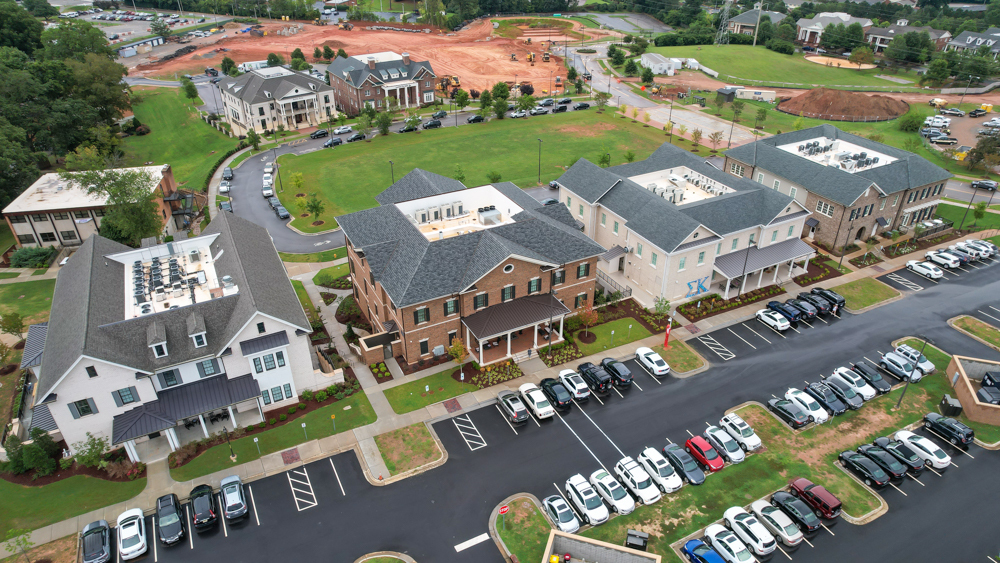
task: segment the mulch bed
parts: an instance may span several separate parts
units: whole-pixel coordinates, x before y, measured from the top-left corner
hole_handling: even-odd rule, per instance
[[[413,364],[407,364],[403,356],[399,355],[395,357],[396,360],[404,375],[410,375],[417,372],[446,363],[452,359],[448,354],[444,354],[444,355],[427,360],[420,360]]]
[[[584,344],[590,344],[596,342],[597,338],[596,334],[590,329],[585,329],[587,330],[582,330],[577,333],[574,338],[578,341]]]
[[[456,369],[451,373],[451,377],[458,382],[475,385],[482,389],[520,377],[524,374],[513,360],[507,360],[500,362],[480,367],[480,369],[475,369],[473,363],[464,364],[461,369]]]
[[[823,263],[828,257],[820,255],[809,262],[807,273],[794,277],[792,281],[798,285],[803,286],[812,284],[838,277],[843,275],[840,271]]]
[[[17,475],[5,472],[0,472],[0,478],[8,482],[20,485],[36,487],[47,485],[78,475],[85,475],[106,481],[119,482],[127,482],[131,480],[127,477],[113,478],[103,469],[87,467],[75,463],[67,470],[59,468],[51,475],[32,479],[33,471]],[[115,461],[128,458],[123,448],[117,448],[104,456],[109,461]],[[60,447],[60,451],[69,448],[64,440],[57,443]],[[144,469],[136,478],[143,478],[147,476]]]
[[[16,350],[23,350],[25,346],[26,340],[23,339],[19,341],[12,347]]]
[[[293,407],[287,407],[264,411],[264,418],[267,423],[262,429],[259,423],[249,426],[242,427],[230,432],[231,439],[255,435],[282,425],[290,423],[318,409],[338,402],[343,399],[338,399],[331,394],[326,400],[321,403],[315,400],[307,401],[299,397],[299,405],[303,404],[307,407],[289,414],[288,409]],[[182,463],[174,464],[174,453],[170,455],[169,462],[170,468],[177,468],[189,463],[210,448],[226,442],[225,436],[220,433],[212,436],[204,443],[199,443],[193,455]],[[344,400],[356,393],[362,392],[359,383],[355,390],[350,391],[357,380],[352,368],[344,367],[344,384],[349,393],[345,393]],[[280,421],[281,414],[286,415],[286,420]],[[270,424],[271,419],[275,419],[275,424]]]
[[[8,364],[0,368],[0,376],[8,375],[8,374],[12,373],[18,369],[19,365],[17,364]]]
[[[723,300],[719,294],[711,294],[697,301],[687,303],[679,307],[679,312],[692,322],[714,316],[721,313],[757,302],[773,300],[786,293],[785,289],[774,286],[767,287],[746,292],[739,297],[734,297],[728,300]],[[696,306],[701,302],[701,307]]]
[[[393,378],[392,374],[388,370],[388,368],[384,362],[379,362],[378,364],[374,364],[374,367],[370,365],[369,368],[378,383],[384,383],[392,380]],[[387,368],[385,370],[381,369],[383,367]]]
[[[909,252],[920,252],[925,251],[930,248],[941,244],[966,237],[975,232],[970,230],[952,230],[944,233],[931,236],[921,239],[916,242],[916,249]],[[893,257],[906,255],[908,253],[894,254],[888,244],[885,248],[886,255]],[[903,243],[896,243],[901,247]]]
[[[848,260],[848,262],[857,268],[860,269],[883,262],[882,259],[873,253],[869,253],[867,257],[863,255]]]

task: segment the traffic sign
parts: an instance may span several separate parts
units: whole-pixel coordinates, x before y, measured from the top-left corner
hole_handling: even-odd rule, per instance
[[[509,505],[505,505],[499,508],[499,514],[503,515],[507,513],[509,510]]]

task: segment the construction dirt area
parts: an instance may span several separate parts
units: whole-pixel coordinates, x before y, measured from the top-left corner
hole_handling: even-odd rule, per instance
[[[359,22],[351,31],[338,29],[336,25],[318,26],[308,24],[269,24],[262,26],[266,36],[230,32],[226,38],[204,44],[192,43],[196,50],[165,61],[155,60],[178,50],[182,45],[172,44],[160,48],[145,60],[138,60],[128,74],[133,77],[172,77],[176,75],[203,73],[206,66],[218,67],[225,55],[237,62],[265,60],[269,53],[277,53],[288,59],[294,49],[301,48],[311,63],[314,48],[328,46],[335,50],[344,49],[349,56],[389,51],[409,53],[414,60],[428,60],[437,76],[454,75],[460,77],[462,88],[483,90],[500,81],[529,81],[541,92],[555,76],[565,76],[566,69],[557,53],[562,53],[564,42],[571,39],[562,28],[555,29],[519,27],[518,38],[497,36],[490,20],[481,20],[470,25],[468,29],[454,33],[442,33],[434,29],[428,33],[379,30],[367,30],[364,22]],[[589,38],[618,34],[608,31],[587,28],[573,21],[573,35],[581,34]],[[371,25],[417,28],[428,28],[420,25],[393,23]],[[296,33],[284,35],[279,31],[300,26]],[[542,56],[547,50],[553,53],[549,62],[543,62]],[[535,53],[534,65],[527,60],[529,53]]]
[[[855,121],[861,118],[867,121],[892,119],[906,113],[910,109],[908,104],[896,98],[883,95],[868,95],[842,90],[817,88],[780,102],[777,109],[789,114],[835,121]]]

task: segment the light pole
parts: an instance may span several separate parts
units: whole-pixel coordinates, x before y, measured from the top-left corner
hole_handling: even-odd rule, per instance
[[[909,385],[909,384],[913,377],[916,370],[916,362],[911,362],[911,371],[905,382],[904,389],[896,405],[893,410],[898,410],[900,407]],[[920,356],[923,356],[924,351],[928,342],[934,343],[924,335],[917,335],[923,342],[920,352]]]
[[[672,123],[673,96],[674,94],[668,94],[668,98],[670,99],[670,107],[668,117],[669,137],[671,145],[672,143],[672,132],[673,128]]]
[[[392,184],[394,184],[394,165],[393,161],[389,160],[390,165],[391,175],[392,180]]]
[[[552,79],[553,71],[550,71],[550,78],[549,85],[549,89],[548,91],[549,95],[553,95],[552,84]]]
[[[539,185],[541,184],[540,175],[540,165],[541,153],[542,141],[539,137],[538,142],[539,142],[538,149],[538,181]]]
[[[231,453],[230,459],[235,464],[237,457],[232,447],[230,440],[229,434],[224,424],[223,430],[227,443],[229,446]]]
[[[842,267],[843,260],[846,253],[846,246],[848,246],[848,242],[850,239],[850,234],[853,229],[853,223],[855,219],[853,216],[850,221],[848,233],[844,246],[842,249],[842,254],[840,259],[838,268]],[[834,248],[836,241],[836,236],[834,242]],[[846,207],[845,212],[846,214]]]
[[[963,227],[969,211],[976,195],[976,191],[974,189],[967,208],[962,220],[957,228],[957,229],[961,229]]]
[[[964,102],[964,98],[967,93],[967,92],[972,80],[975,79],[978,81],[981,78],[977,76],[975,77],[974,77],[970,74],[969,80],[967,84],[967,86],[961,98],[959,106]]]

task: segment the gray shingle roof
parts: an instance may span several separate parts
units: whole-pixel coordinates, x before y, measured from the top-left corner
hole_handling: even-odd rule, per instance
[[[286,331],[280,331],[244,341],[239,343],[242,355],[246,356],[250,355],[282,346],[286,346],[289,342]]]
[[[42,357],[44,350],[48,326],[48,322],[43,322],[29,327],[22,355],[21,369],[25,369],[37,366],[41,364]]]
[[[759,11],[760,10],[752,9],[731,18],[729,21],[744,25],[756,25]],[[787,17],[785,14],[765,10],[764,12],[760,14],[761,20],[765,16],[769,17],[772,24],[776,25],[781,21]]]
[[[751,166],[755,166],[801,186],[820,197],[849,206],[869,188],[874,184],[886,195],[946,180],[952,176],[948,171],[915,154],[842,131],[827,123],[811,128],[777,135],[728,150],[725,155]],[[898,159],[892,163],[864,169],[851,173],[838,168],[817,163],[777,148],[777,146],[807,141],[819,137],[825,137],[832,140],[841,139]]]
[[[41,404],[35,406],[32,408],[31,429],[39,428],[47,432],[58,430],[58,426],[51,414],[48,404]]]
[[[551,265],[559,265],[602,254],[604,249],[567,223],[568,215],[547,209],[512,183],[500,183],[493,186],[525,210],[513,216],[514,223],[431,242],[392,203],[403,197],[402,201],[444,193],[466,188],[455,180],[417,169],[406,176],[414,178],[405,188],[401,187],[377,197],[383,206],[338,217],[338,222],[352,245],[363,251],[374,276],[383,286],[397,307],[404,307],[440,297],[459,293],[511,256],[518,256]]]
[[[867,31],[866,35],[871,36],[877,36],[891,38],[911,32],[927,32],[931,40],[936,40],[948,33],[947,31],[937,30],[929,26],[918,27],[912,26],[901,26],[893,24],[886,28],[872,27]]]
[[[56,383],[82,354],[123,365],[144,373],[152,373],[179,364],[220,355],[225,345],[258,311],[307,331],[310,326],[266,229],[230,214],[219,214],[203,234],[218,234],[210,249],[218,276],[229,275],[239,288],[239,293],[137,318],[125,319],[125,265],[102,257],[131,249],[98,235],[89,237],[59,272],[52,301],[47,340],[60,346],[50,346],[43,358],[39,374],[39,398],[48,397]],[[196,348],[188,332],[188,317],[193,313],[201,314],[206,331],[207,347]],[[168,356],[156,359],[148,346],[148,333],[155,324],[166,340]]]
[[[331,62],[327,69],[330,74],[344,79],[355,87],[360,87],[369,77],[374,85],[390,84],[394,82],[423,79],[423,76],[436,77],[429,61],[410,61],[410,65],[404,65],[402,60],[381,62],[375,64],[375,69],[371,70],[368,64],[353,58],[344,58],[338,57]],[[393,79],[391,75],[384,79],[381,70],[388,74],[391,69],[395,69],[399,76]],[[405,78],[399,71],[406,72]]]
[[[388,205],[465,189],[464,185],[456,180],[420,169],[415,169],[374,197],[380,205]]]
[[[793,202],[791,198],[753,182],[730,175],[705,162],[703,158],[669,144],[664,144],[647,159],[642,161],[604,169],[584,159],[578,160],[557,182],[593,205],[596,201],[624,219],[628,228],[665,251],[672,252],[701,225],[720,235],[724,235],[758,225],[766,225]],[[627,178],[680,166],[683,166],[738,191],[734,193],[676,206]]]
[[[1000,28],[994,27],[990,27],[984,32],[963,31],[948,42],[948,45],[958,49],[972,49],[974,50],[987,45],[989,41],[993,41],[993,45],[989,45],[991,52],[996,52],[1000,51]]]
[[[290,71],[289,75],[266,78],[252,71],[236,78],[223,78],[222,85],[224,89],[244,102],[251,104],[257,104],[275,99],[279,99],[298,90],[302,93],[332,93],[333,89],[323,81],[308,75],[295,71]]]

